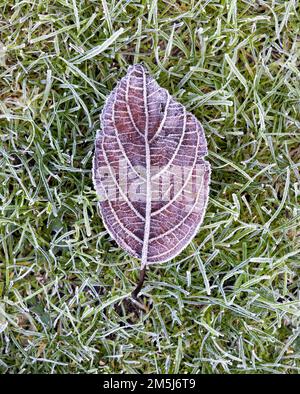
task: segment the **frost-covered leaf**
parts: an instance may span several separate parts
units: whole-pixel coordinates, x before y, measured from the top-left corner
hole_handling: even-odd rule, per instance
[[[120,80],[117,86],[108,97],[101,116],[101,131],[97,134],[95,148],[93,175],[94,184],[100,199],[100,210],[107,230],[116,242],[130,254],[142,260],[142,268],[149,264],[164,262],[174,257],[182,251],[196,234],[203,219],[208,199],[210,176],[210,164],[203,159],[207,152],[207,145],[203,129],[199,121],[180,104],[173,99],[166,90],[160,87],[141,65],[135,65],[130,67],[126,76]]]

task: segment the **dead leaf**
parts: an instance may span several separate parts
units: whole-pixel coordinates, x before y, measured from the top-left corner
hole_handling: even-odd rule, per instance
[[[210,176],[210,164],[203,159],[207,152],[207,145],[203,129],[199,121],[180,104],[174,100],[166,90],[160,87],[140,64],[129,67],[127,75],[118,84],[109,96],[103,109],[101,117],[102,130],[97,133],[93,166],[93,179],[95,188],[100,199],[100,210],[105,225],[112,238],[131,255],[141,259],[141,269],[150,264],[165,262],[179,254],[188,244],[198,231],[203,219],[208,199]]]

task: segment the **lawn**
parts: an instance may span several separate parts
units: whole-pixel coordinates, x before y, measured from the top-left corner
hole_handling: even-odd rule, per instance
[[[300,12],[298,1],[205,0],[114,0],[90,1],[68,0],[0,1],[0,372],[16,373],[228,373],[251,374],[283,373],[298,374],[300,370],[300,300],[299,296],[300,240],[300,98],[299,46]],[[200,120],[207,136],[212,175],[209,203],[201,229],[189,246],[176,258],[166,263],[150,266],[142,293],[145,311],[135,308],[129,297],[138,280],[140,262],[126,254],[109,236],[99,215],[91,170],[96,131],[101,127],[99,116],[106,98],[130,65],[141,62],[160,84]]]

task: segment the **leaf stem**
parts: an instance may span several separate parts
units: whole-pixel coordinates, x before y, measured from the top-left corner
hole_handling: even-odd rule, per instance
[[[136,301],[137,299],[137,297],[143,285],[145,279],[146,271],[146,266],[147,268],[146,264],[140,271],[140,276],[139,281],[136,287],[132,292],[132,296]]]

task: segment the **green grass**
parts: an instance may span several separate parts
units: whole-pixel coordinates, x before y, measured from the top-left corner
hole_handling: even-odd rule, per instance
[[[297,0],[248,1],[244,0],[200,1],[151,0],[135,1],[24,0],[20,1],[1,1],[0,42],[0,371],[14,373],[131,373],[300,373],[300,301],[299,296],[300,230],[299,37],[299,5]],[[97,212],[97,199],[92,183],[91,172],[94,138],[100,126],[99,117],[106,96],[126,72],[127,66],[142,61],[162,86],[166,88],[202,122],[208,139],[212,178],[210,200],[203,226],[190,246],[173,261],[150,268],[143,293],[151,307],[148,312],[138,313],[125,299],[137,283],[140,262],[128,256],[110,239]]]

